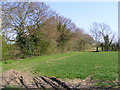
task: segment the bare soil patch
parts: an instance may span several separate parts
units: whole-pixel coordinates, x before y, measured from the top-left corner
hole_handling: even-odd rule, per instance
[[[11,69],[13,70],[10,70],[6,72],[2,75],[2,83],[1,87],[5,88],[9,86],[15,86],[19,88],[38,88],[42,89],[49,88],[60,90],[60,89],[64,90],[62,89],[69,90],[73,90],[74,88],[78,89],[82,88],[86,88],[91,89],[89,88],[96,89],[101,87],[94,87],[94,84],[97,82],[91,79],[91,76],[90,76],[84,80],[80,79],[71,79],[63,80],[55,77],[39,76],[35,76],[31,74],[28,73],[15,70]],[[110,88],[109,86],[108,88]],[[112,86],[111,88],[113,88]]]

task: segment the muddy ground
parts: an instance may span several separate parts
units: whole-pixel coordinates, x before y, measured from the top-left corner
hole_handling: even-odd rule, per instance
[[[49,88],[59,90],[57,89],[61,90],[65,89],[65,90],[82,89],[80,88],[93,89],[102,89],[102,87],[95,86],[95,85],[97,81],[91,79],[91,76],[90,76],[84,80],[80,79],[69,79],[63,80],[55,77],[39,76],[34,76],[34,75],[19,71],[15,70],[11,69],[13,70],[6,71],[8,72],[3,73],[2,78],[2,83],[1,87],[4,88],[8,87],[9,86],[14,86],[20,88],[27,88],[25,89],[34,88],[38,88],[42,89]],[[117,87],[118,89],[118,85],[119,85],[117,81],[116,80],[115,85],[104,88],[106,89],[110,89],[115,88]]]

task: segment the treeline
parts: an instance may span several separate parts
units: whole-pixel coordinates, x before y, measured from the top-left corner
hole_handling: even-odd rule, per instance
[[[115,39],[116,35],[112,33],[112,32],[109,25],[108,25],[104,23],[98,23],[94,22],[96,23],[92,23],[90,30],[94,39],[94,46],[96,46],[96,51],[98,52],[99,51],[98,48],[101,48],[100,52],[101,51],[116,51],[120,50],[120,39],[116,40]]]
[[[41,2],[12,2],[8,3],[2,3],[2,12],[3,10],[2,17],[3,21],[2,25],[2,29],[3,39],[2,37],[3,43],[3,60],[11,59],[15,59],[24,58],[32,56],[46,55],[60,53],[71,51],[79,51],[89,49],[91,48],[93,42],[93,38],[89,35],[84,33],[84,31],[77,27],[71,20],[59,15],[54,11],[49,8],[45,3]]]

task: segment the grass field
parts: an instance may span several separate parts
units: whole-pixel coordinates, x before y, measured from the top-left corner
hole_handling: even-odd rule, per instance
[[[32,57],[27,59],[23,59],[15,61],[11,60],[4,62],[3,63],[3,72],[4,72],[11,69],[22,70],[22,71],[31,72],[36,75],[40,75],[53,76],[60,78],[64,78],[62,79],[68,78],[72,79],[75,78],[79,78],[84,79],[90,75],[93,75],[93,79],[96,80],[114,80],[117,78],[118,74],[118,52],[71,52],[67,53],[59,54],[55,55],[45,56]]]

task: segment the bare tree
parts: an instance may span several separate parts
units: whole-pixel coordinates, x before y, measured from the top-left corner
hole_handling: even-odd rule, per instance
[[[36,41],[34,40],[28,40],[30,39],[34,39],[39,40],[40,37],[41,33],[40,35],[41,27],[42,29],[44,23],[46,22],[48,18],[52,16],[52,15],[56,13],[52,11],[50,11],[48,6],[47,6],[42,2],[36,3],[38,2],[14,2],[10,3],[6,2],[8,3],[2,3],[2,7],[3,15],[2,14],[3,21],[2,26],[3,26],[2,28],[3,34],[7,41],[11,42],[11,41],[15,42],[15,44],[19,47],[20,47],[21,52],[25,54],[26,48],[30,53],[33,48],[33,43],[37,43],[35,42],[31,43],[31,41]],[[33,37],[30,36],[35,36]]]
[[[103,46],[105,51],[110,50],[110,46],[112,43],[114,39],[115,35],[113,34],[112,33],[112,32],[109,25],[108,25],[104,23],[93,23],[90,30],[93,35],[94,39],[96,43],[95,42],[96,46],[96,51],[98,51],[98,46],[101,44],[99,43],[103,41],[102,48]]]
[[[104,41],[104,45],[103,43],[104,47],[105,52],[106,51],[110,50],[111,45],[115,37],[114,33],[113,35],[112,32],[109,25],[108,25],[104,23],[100,23],[99,25],[100,29],[99,28],[100,32],[100,33]]]
[[[92,23],[91,27],[90,25],[90,30],[94,39],[94,43],[96,47],[96,51],[98,52],[98,48],[100,44],[100,40],[101,36],[99,29],[99,24],[95,22],[96,23]]]
[[[14,55],[15,55],[21,58],[20,56],[27,57],[25,56],[33,55],[37,55],[50,54],[54,52],[54,51],[57,52],[61,51],[61,52],[73,50],[82,50],[85,45],[90,44],[92,40],[91,36],[88,35],[83,33],[82,30],[81,30],[69,19],[59,15],[54,11],[49,8],[45,3],[41,2],[3,2],[2,5],[2,12],[3,10],[2,17],[3,20],[2,25],[2,30],[5,41],[6,41],[11,45],[8,46],[12,47],[11,46],[15,47],[15,50],[13,50]],[[98,38],[95,40],[98,41]],[[97,37],[99,36],[97,35],[96,35]],[[5,43],[6,46],[6,42]]]
[[[76,27],[74,23],[71,22],[71,20],[61,16],[58,17],[58,20],[57,24],[58,22],[57,31],[59,32],[59,36],[57,40],[58,46],[61,50],[61,53],[65,51],[63,50],[67,49],[65,48],[68,47],[68,43],[73,36],[74,38],[75,33],[72,31],[75,31]]]

